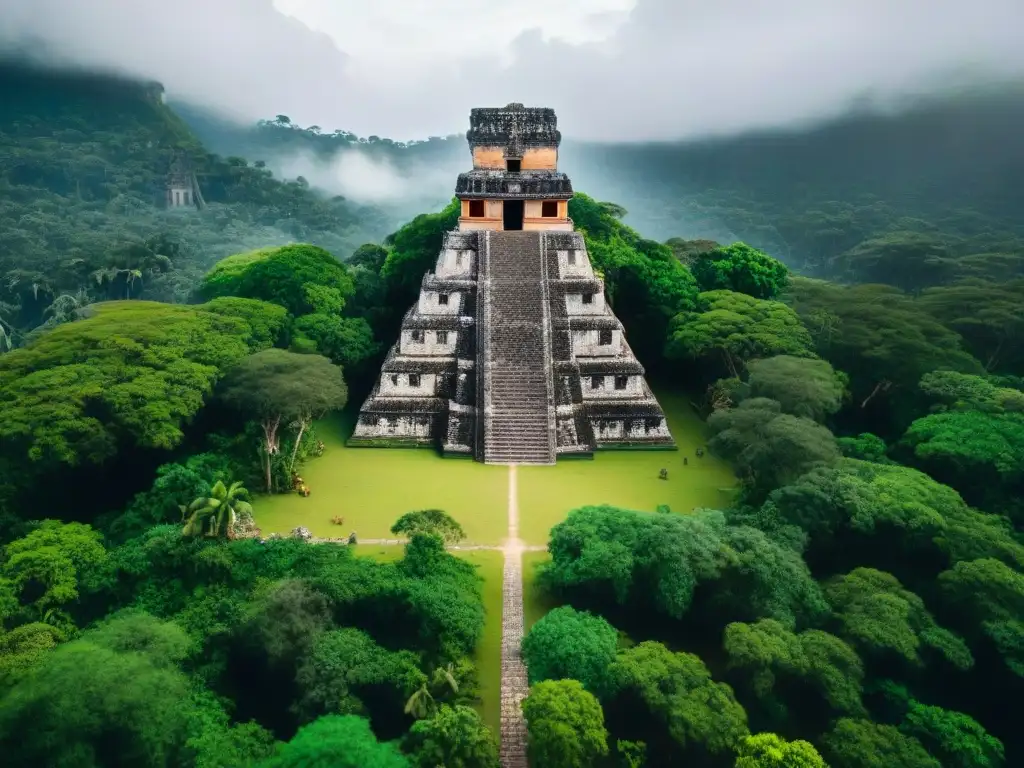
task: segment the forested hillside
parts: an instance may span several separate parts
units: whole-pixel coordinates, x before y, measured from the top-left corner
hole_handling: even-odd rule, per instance
[[[94,300],[141,297],[166,301],[183,301],[204,271],[221,257],[241,250],[296,241],[315,242],[345,255],[361,243],[380,238],[395,225],[382,211],[311,191],[304,182],[276,180],[268,170],[236,157],[223,157],[209,153],[187,127],[163,102],[161,87],[100,76],[30,70],[7,63],[0,66],[0,248],[0,325],[4,330],[0,344],[45,322],[55,322]],[[206,205],[165,211],[166,178],[175,158],[184,158],[194,171]]]
[[[564,124],[559,162],[578,188],[602,200],[613,200],[627,210],[625,222],[648,237],[745,241],[776,256],[801,273],[852,282],[886,282],[910,289],[951,279],[977,277],[996,280],[1023,272],[1021,256],[1024,228],[1019,212],[1024,202],[1019,181],[1024,173],[1024,147],[1018,137],[1024,118],[1024,89],[1004,87],[923,100],[896,114],[855,113],[825,124],[711,140],[653,144],[634,143],[596,144],[572,140],[573,126]],[[273,165],[300,154],[325,165],[352,152],[388,165],[435,206],[447,201],[455,175],[467,167],[469,156],[462,135],[406,144],[315,126],[303,127],[280,115],[250,127],[238,126],[183,104],[177,107],[187,122],[218,152],[236,154]],[[906,262],[904,278],[881,270]]]
[[[503,642],[485,643],[487,621],[505,609],[501,563],[491,581],[452,546],[466,538],[461,522],[426,502],[430,484],[458,486],[452,469],[496,469],[437,459],[425,484],[395,475],[351,481],[403,486],[415,501],[390,525],[390,556],[363,556],[356,532],[316,545],[299,525],[286,538],[260,530],[263,505],[309,492],[301,476],[312,462],[332,461],[324,417],[359,401],[459,212],[458,202],[413,218],[381,239],[382,214],[277,178],[254,163],[210,154],[162,102],[156,86],[6,69],[0,116],[0,269],[4,271],[0,376],[0,762],[16,767],[498,768],[498,738],[482,716],[484,655],[499,655]],[[531,689],[523,704],[534,768],[1008,768],[1024,763],[1024,741],[1014,703],[1024,697],[1024,253],[1015,214],[1020,194],[997,170],[1017,167],[1020,149],[948,150],[948,165],[929,166],[939,144],[863,169],[830,130],[821,143],[775,138],[774,160],[753,140],[661,157],[654,148],[633,148],[637,173],[666,182],[663,204],[702,178],[700,195],[677,198],[684,211],[723,188],[714,216],[734,222],[726,231],[678,220],[666,243],[628,225],[622,205],[578,192],[568,209],[631,345],[660,390],[692,405],[701,445],[735,471],[717,509],[623,509],[605,504],[563,510],[531,586],[541,598],[521,647]],[[166,169],[184,153],[206,198],[195,211],[162,210]],[[258,130],[284,144],[364,145],[346,133],[327,138],[277,119]],[[664,453],[674,483],[698,476],[701,453]],[[870,131],[846,135],[848,147],[880,146]],[[473,515],[505,514],[473,496]],[[394,158],[411,148],[366,140]],[[339,493],[327,503],[343,519],[348,499]],[[754,246],[727,236],[747,225]]]

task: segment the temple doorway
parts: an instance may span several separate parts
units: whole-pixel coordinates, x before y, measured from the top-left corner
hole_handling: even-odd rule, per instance
[[[512,230],[523,230],[524,206],[523,200],[505,200],[503,203],[503,229],[507,231]]]

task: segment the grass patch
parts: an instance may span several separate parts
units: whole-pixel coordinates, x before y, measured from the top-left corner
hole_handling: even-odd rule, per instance
[[[534,623],[541,618],[550,610],[556,607],[560,604],[542,591],[537,584],[537,570],[540,565],[550,561],[550,553],[543,551],[531,551],[523,553],[523,569],[524,631],[528,632]]]
[[[480,688],[480,702],[476,708],[484,721],[496,735],[500,733],[500,709],[502,609],[503,555],[500,551],[477,550],[473,551],[457,551],[452,554],[476,565],[479,573],[484,579],[482,590],[486,616],[483,634],[474,654],[474,659],[478,672]]]
[[[344,443],[351,430],[351,418],[333,417],[316,423],[317,436],[325,443],[324,455],[308,462],[300,472],[312,493],[306,498],[293,493],[258,497],[255,504],[255,518],[264,535],[275,533],[286,535],[297,526],[305,526],[317,537],[342,537],[355,530],[360,539],[388,538],[391,525],[403,514],[410,511],[433,508],[444,510],[464,527],[467,544],[497,545],[505,538],[507,531],[507,468],[470,462],[446,461],[434,451],[421,449],[381,449],[346,447]],[[344,525],[333,525],[330,520],[337,515],[344,517]]]
[[[482,596],[486,614],[483,634],[473,656],[478,673],[480,686],[480,700],[476,708],[484,721],[497,736],[500,732],[500,693],[502,612],[503,554],[499,551],[485,550],[451,552],[457,557],[473,564],[483,579]],[[355,545],[355,555],[388,562],[399,560],[404,555],[405,547],[400,545]]]
[[[667,417],[670,429],[679,447],[679,452],[629,451],[597,451],[593,461],[560,462],[554,467],[522,466],[518,472],[518,497],[520,520],[520,536],[531,545],[547,545],[549,530],[565,518],[570,510],[587,505],[609,504],[625,508],[653,512],[660,505],[668,505],[673,512],[687,513],[698,507],[722,508],[731,501],[735,477],[729,465],[707,454],[698,459],[694,453],[698,447],[706,446],[707,436],[706,426],[684,396],[658,392],[658,397]],[[669,469],[668,480],[659,480],[660,468]]]

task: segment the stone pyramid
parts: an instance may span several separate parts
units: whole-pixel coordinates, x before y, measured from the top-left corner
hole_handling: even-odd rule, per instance
[[[625,337],[622,326],[605,301],[603,281],[594,274],[581,233],[575,232],[567,211],[573,188],[567,176],[556,169],[560,137],[554,110],[511,104],[503,108],[472,109],[468,137],[474,168],[458,177],[456,193],[462,204],[458,230],[447,233],[434,270],[423,278],[419,300],[404,316],[400,337],[387,356],[374,389],[363,404],[349,445],[387,447],[436,446],[447,455],[462,456],[493,464],[553,464],[559,456],[585,456],[606,448],[676,448],[663,414]]]

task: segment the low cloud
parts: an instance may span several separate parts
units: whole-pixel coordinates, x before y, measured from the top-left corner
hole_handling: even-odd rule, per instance
[[[0,47],[35,41],[51,56],[83,65],[109,67],[162,81],[173,95],[249,120],[284,113],[303,123],[405,139],[464,130],[470,107],[518,101],[555,107],[566,135],[599,141],[689,138],[824,120],[866,101],[896,108],[915,95],[939,92],[952,86],[1024,77],[1024,4],[1019,0],[723,0],[638,0],[625,19],[619,11],[586,42],[569,42],[542,29],[526,31],[492,51],[460,44],[468,28],[486,36],[498,12],[461,3],[460,24],[453,27],[445,56],[406,55],[383,25],[364,24],[365,35],[380,34],[359,46],[362,57],[346,55],[322,29],[357,21],[372,12],[353,2],[339,14],[337,0],[303,0],[300,20],[279,13],[269,0],[0,0]],[[419,0],[380,0],[409,26],[434,7]],[[445,26],[433,25],[430,34],[445,35]],[[450,0],[438,0],[446,13],[453,12]]]
[[[425,201],[447,201],[453,195],[455,169],[438,164],[413,161],[400,167],[386,158],[376,157],[369,151],[353,148],[339,151],[329,160],[325,161],[308,152],[286,154],[269,161],[269,166],[282,176],[289,178],[303,177],[314,187],[361,202],[379,204],[386,203],[394,205],[417,204]]]

